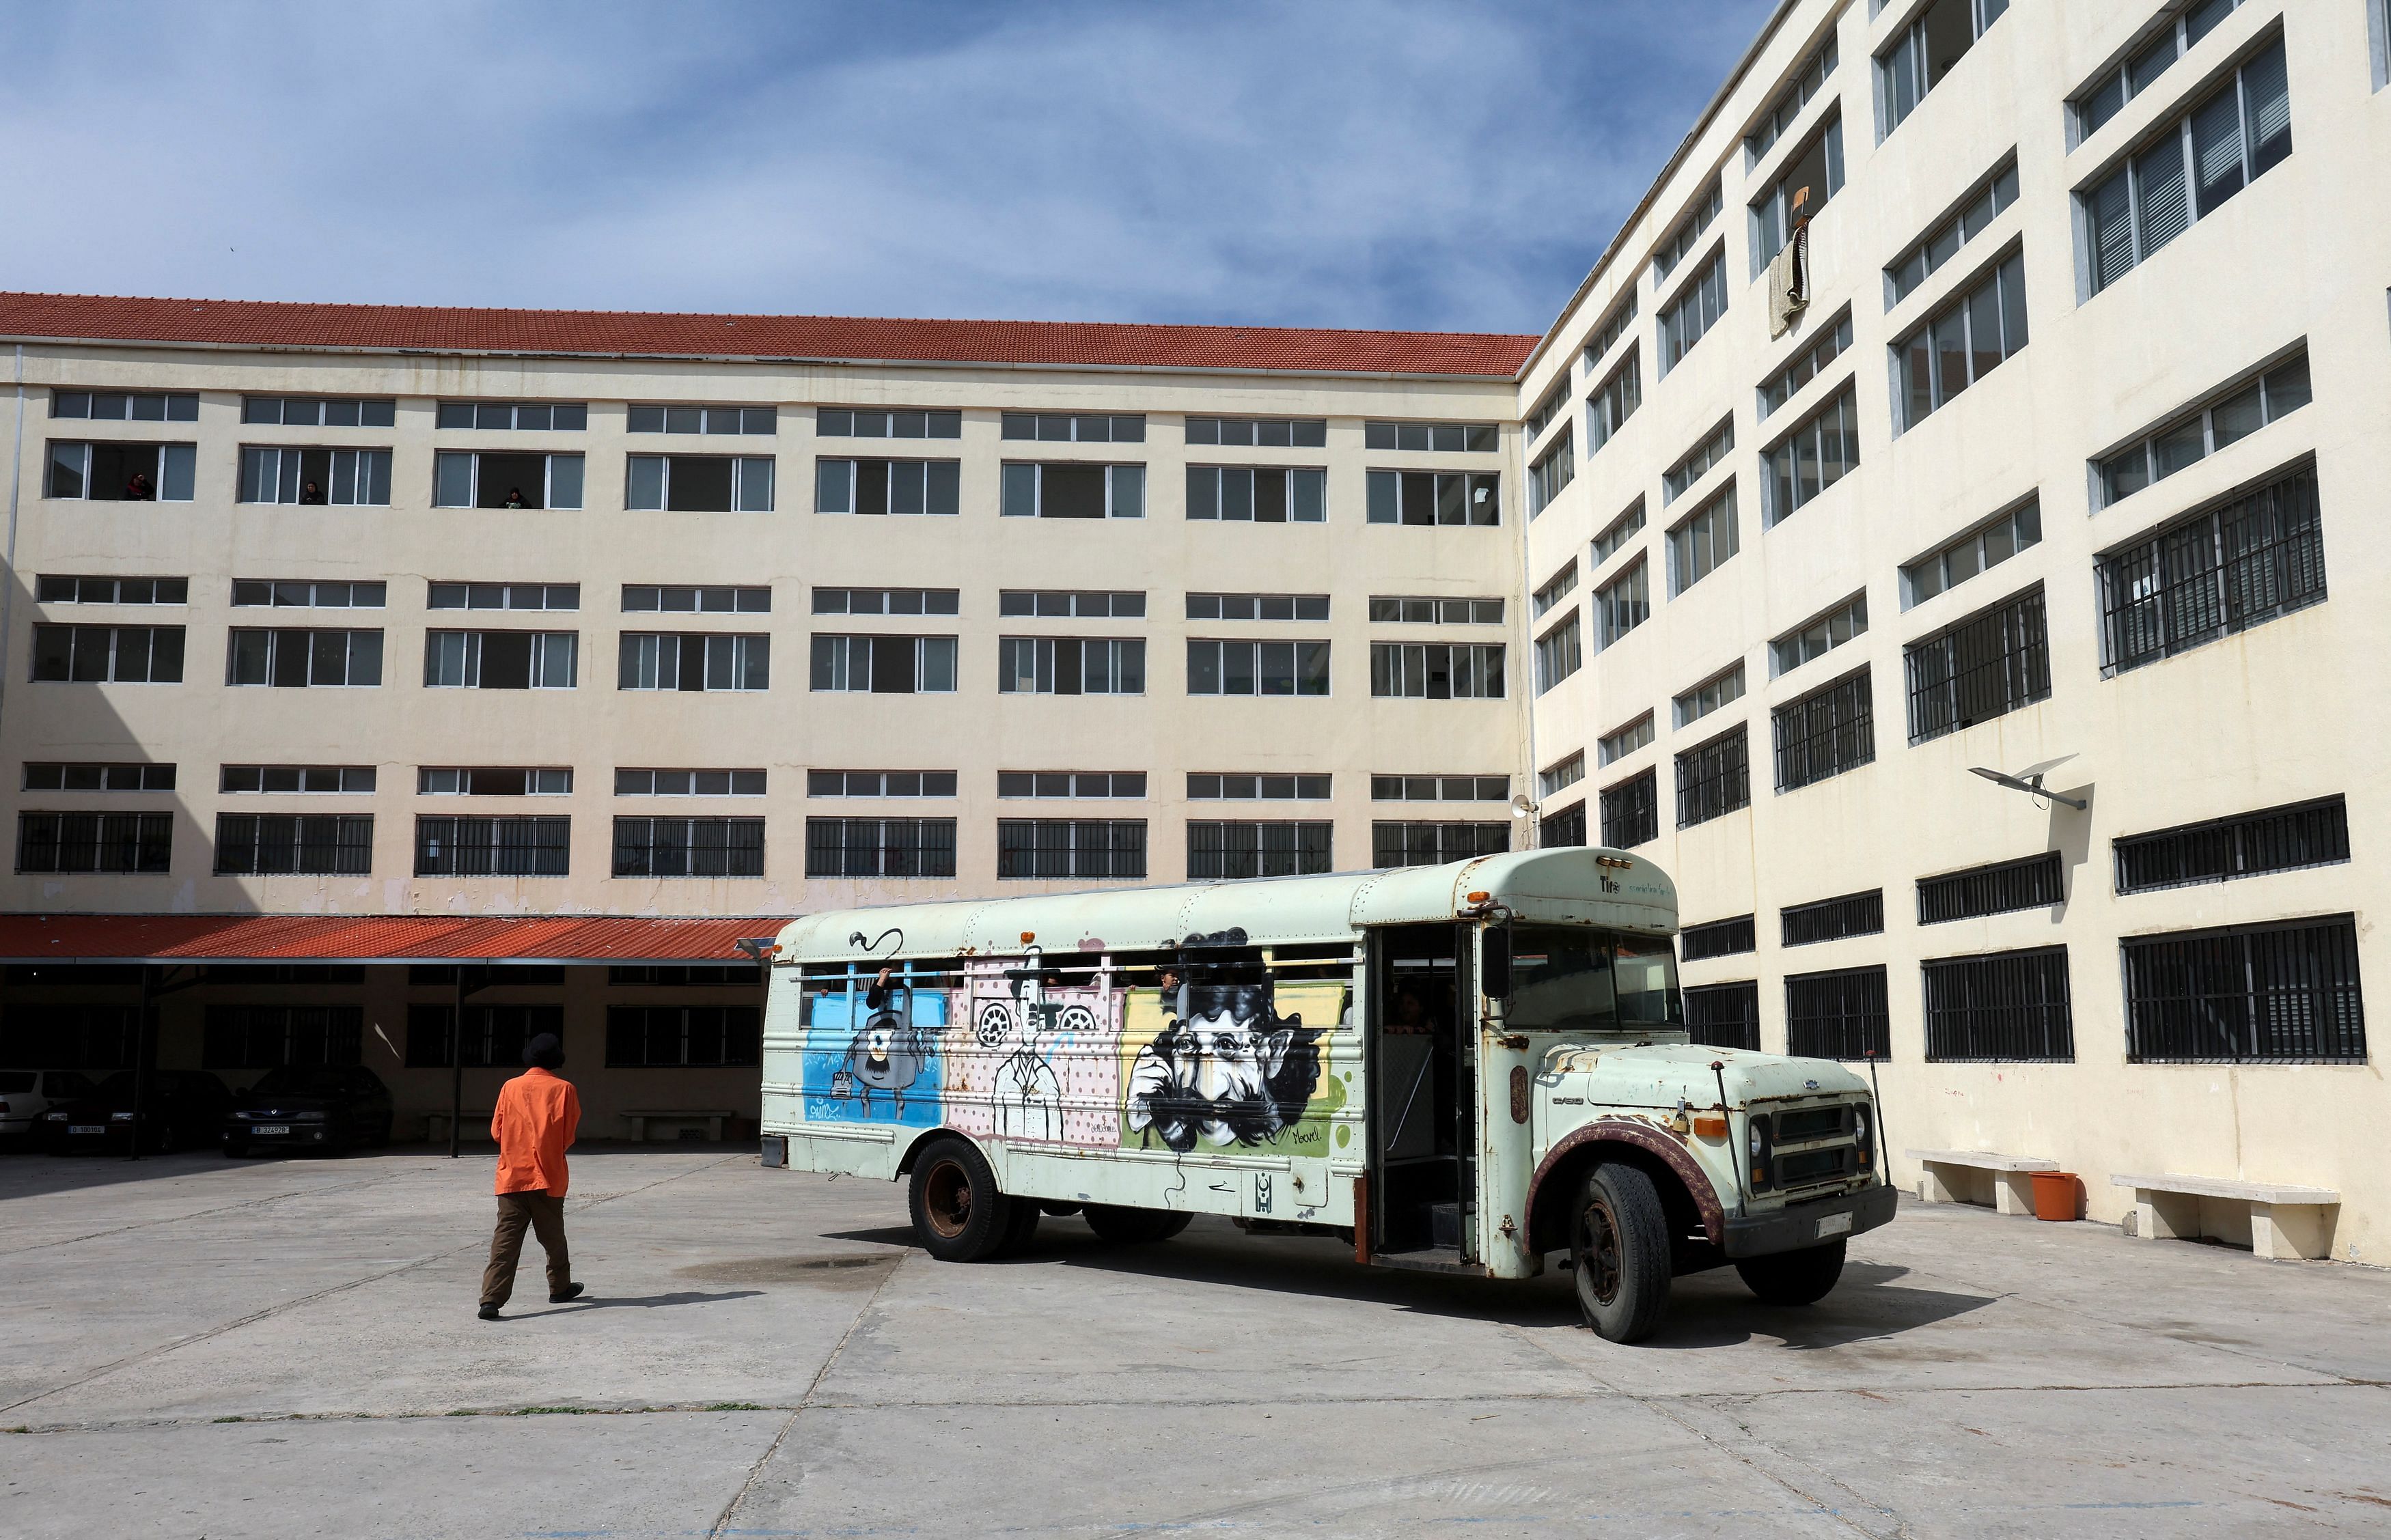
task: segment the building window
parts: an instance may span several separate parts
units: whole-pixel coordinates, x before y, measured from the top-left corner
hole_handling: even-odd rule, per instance
[[[2123,60],[2106,67],[2070,101],[2074,118],[2073,142],[2081,142],[2115,116],[2130,100],[2143,94],[2180,58],[2230,15],[2240,0],[2200,0],[2165,16],[2158,31],[2132,49]]]
[[[881,615],[933,615],[952,616],[959,613],[959,591],[951,589],[816,587],[811,592],[811,613],[819,614]],[[760,609],[769,611],[769,590],[754,590],[767,597]],[[1108,596],[1089,596],[1100,599]]]
[[[1830,32],[1805,61],[1800,72],[1790,80],[1755,127],[1745,137],[1747,169],[1755,168],[1759,160],[1792,125],[1802,109],[1821,92],[1839,62],[1836,36]]]
[[[138,1006],[33,1003],[13,1003],[0,1027],[0,1056],[12,1064],[53,1069],[72,1067],[89,1073],[107,1073],[136,1063],[143,1012]],[[85,965],[74,969],[72,982],[138,983],[139,966]],[[22,966],[9,969],[10,982],[67,981],[47,976],[51,971],[64,976],[63,967],[29,978]],[[112,972],[130,972],[131,979],[107,977]]]
[[[807,878],[953,878],[956,870],[956,820],[950,818],[808,818]]]
[[[1373,822],[1373,866],[1379,867],[1434,866],[1503,853],[1510,848],[1511,829],[1508,820],[1487,822]]]
[[[1537,841],[1542,848],[1570,848],[1585,846],[1589,838],[1586,805],[1581,801],[1557,812],[1546,814],[1539,820]]]
[[[1701,269],[1661,311],[1658,323],[1659,373],[1662,379],[1680,363],[1686,354],[1723,315],[1727,302],[1725,271],[1725,256],[1723,245]]]
[[[1831,114],[1820,131],[1788,163],[1762,199],[1750,205],[1752,243],[1752,275],[1756,278],[1785,246],[1803,219],[1815,217],[1843,186],[1844,173],[1840,112]]]
[[[1525,422],[1525,436],[1531,444],[1541,438],[1545,430],[1567,411],[1573,379],[1565,368],[1553,385],[1528,416]]]
[[[1700,480],[1710,469],[1723,461],[1732,450],[1735,443],[1732,416],[1720,422],[1715,429],[1663,473],[1663,507],[1670,505]]]
[[[1894,346],[1900,367],[1901,428],[1913,428],[2027,344],[2027,326],[2022,254],[2011,254]]]
[[[1004,516],[1057,519],[1143,518],[1144,514],[1144,465],[1045,464],[1008,462],[1002,468],[1001,513]]]
[[[1534,591],[1532,600],[1532,616],[1540,619],[1577,589],[1579,582],[1578,563],[1572,558],[1552,578]]]
[[[957,794],[957,773],[952,771],[912,771],[808,770],[807,791],[808,797],[909,798],[951,798]],[[756,794],[762,794],[761,771],[749,773],[757,776]]]
[[[1597,533],[1591,544],[1592,564],[1598,569],[1624,547],[1629,540],[1646,527],[1645,501],[1639,496],[1635,503]]]
[[[811,639],[810,689],[820,692],[946,693],[957,690],[958,638],[950,636],[901,636],[834,635],[816,634]]]
[[[2052,690],[2043,591],[2038,585],[1908,646],[1905,652],[1908,699],[1908,738],[1914,745],[1985,722],[2048,698]]]
[[[1597,652],[1611,646],[1649,619],[1648,564],[1639,557],[1629,569],[1594,595]]]
[[[183,676],[185,628],[178,626],[34,625],[32,679],[38,681],[180,683]]]
[[[777,409],[772,406],[676,406],[657,404],[631,404],[627,409],[626,425],[627,432],[725,435],[771,435],[777,432]],[[888,414],[855,414],[859,418],[874,417],[886,417]],[[827,410],[818,415],[818,422],[834,415]],[[829,433],[834,430],[822,426],[821,432]],[[924,436],[918,433],[898,436]]]
[[[1583,359],[1589,372],[1629,333],[1637,315],[1637,295],[1632,287],[1596,328],[1583,349]]]
[[[1668,531],[1667,541],[1672,597],[1681,594],[1738,554],[1738,544],[1735,485],[1731,482],[1700,508]]]
[[[760,1055],[760,1010],[752,1006],[612,1006],[607,1010],[606,1065],[610,1068],[740,1067],[757,1065]]]
[[[519,766],[421,766],[418,768],[418,795],[515,796],[568,796],[574,789],[574,773],[570,766],[526,767]]]
[[[1500,597],[1444,598],[1422,597],[1372,596],[1368,601],[1368,618],[1373,623],[1502,624],[1505,601]]]
[[[2148,664],[2323,601],[2328,597],[2314,466],[2308,463],[2265,485],[2163,527],[2154,533],[2100,557],[2096,563],[2103,609],[2104,676]]]
[[[1583,661],[1580,623],[1576,613],[1571,613],[1563,622],[1538,638],[1534,644],[1538,692],[1543,693],[1578,671]]]
[[[53,390],[50,399],[51,417],[118,421],[198,421],[198,394]],[[377,426],[389,426],[390,402],[362,404],[381,408],[384,415]],[[348,425],[355,426],[356,403],[333,403],[334,406],[347,406],[350,414]],[[296,404],[321,408],[324,402]]]
[[[625,585],[622,591],[623,612],[769,613],[771,608],[769,587]],[[938,591],[847,590],[849,594],[867,593],[892,595],[904,592],[935,592]],[[549,608],[564,608],[553,602],[555,585],[549,585]]]
[[[1790,947],[1882,933],[1885,925],[1881,889],[1780,908],[1781,944]]]
[[[1756,948],[1755,915],[1746,915],[1685,927],[1680,930],[1680,950],[1686,961],[1704,960],[1722,956],[1752,953]]]
[[[2126,895],[2348,862],[2351,856],[2345,798],[2338,795],[2113,840],[2115,892]]]
[[[1846,306],[1834,320],[1814,332],[1815,340],[1808,343],[1790,364],[1758,388],[1758,417],[1764,419],[1784,406],[1852,345],[1851,312]]]
[[[1494,526],[1500,523],[1499,476],[1494,473],[1402,471],[1374,469],[1367,472],[1367,521],[1375,524]]]
[[[1774,527],[1834,484],[1859,464],[1858,415],[1854,389],[1848,384],[1837,396],[1764,452],[1769,524]]]
[[[584,456],[577,454],[535,454],[490,453],[442,450],[435,454],[433,507],[449,507],[579,509],[583,505]],[[247,474],[250,450],[244,449],[244,479]],[[640,457],[633,458],[635,486]],[[653,506],[631,502],[628,507]]]
[[[335,629],[233,628],[228,635],[226,683],[229,686],[264,686],[280,687],[374,687],[381,683],[383,635],[380,630]]]
[[[22,768],[22,789],[29,790],[114,791],[171,791],[176,789],[176,765],[170,764],[87,764],[26,763]]]
[[[2373,0],[2368,10],[2370,39],[2372,56],[2374,88],[2379,91],[2391,82],[2391,0]]]
[[[1285,821],[1233,822],[1191,820],[1187,825],[1187,876],[1190,880],[1221,879],[1320,874],[1332,871],[1332,823],[1325,821]]]
[[[114,577],[41,574],[36,578],[36,601],[45,604],[63,603],[144,605],[180,605],[187,603],[187,579],[180,577]],[[379,589],[381,584],[359,585]]]
[[[526,1004],[466,1006],[461,1034],[456,1032],[457,1013],[454,1005],[412,1004],[407,1007],[405,1063],[407,1068],[450,1068],[461,1060],[462,1067],[512,1069],[521,1063],[523,1046],[533,1037],[545,1033],[562,1036],[564,1010],[561,1005]]]
[[[1864,591],[1820,616],[1775,639],[1770,644],[1772,677],[1781,675],[1867,633],[1868,627],[1866,595]]]
[[[1270,522],[1321,522],[1325,519],[1325,470],[1315,468],[1271,468],[1190,466],[1186,473],[1186,511],[1189,520]]]
[[[1190,417],[1184,420],[1185,441],[1189,445],[1221,445],[1263,447],[1325,447],[1325,419],[1272,419]]]
[[[1598,809],[1603,846],[1617,849],[1628,849],[1658,838],[1657,772],[1648,770],[1599,791]]]
[[[1147,874],[1145,821],[1141,820],[999,819],[997,877],[1002,879],[1144,879]]]
[[[214,1004],[206,1007],[200,1059],[203,1070],[277,1069],[286,1067],[347,1067],[360,1064],[364,1013],[358,1006],[321,1006]]]
[[[1740,724],[1725,734],[1676,755],[1676,826],[1681,829],[1705,823],[1749,805],[1748,731]]]
[[[346,506],[388,506],[391,500],[392,451],[385,449],[334,449],[242,445],[238,497],[241,503]],[[574,503],[559,506],[578,507],[578,456],[574,456]]]
[[[632,510],[707,511],[772,511],[776,461],[765,456],[628,456],[625,508]]]
[[[2308,404],[2312,397],[2307,359],[2304,350],[2295,357],[2228,387],[2228,393],[2095,463],[2095,505],[2103,508],[2195,463]]]
[[[2057,905],[2064,902],[2064,879],[2060,853],[2054,851],[2023,859],[1997,863],[1917,879],[1918,924],[1931,925]]]
[[[2168,123],[2100,184],[2078,195],[2086,228],[2087,293],[2100,292],[2292,153],[2285,51],[2281,36],[2244,64],[2202,104]]]
[[[191,501],[194,496],[196,446],[192,444],[118,443],[50,443],[45,496],[56,500]]]
[[[2040,543],[2038,501],[2031,498],[1901,569],[1905,610],[1931,598]]]
[[[2074,1057],[2066,947],[2055,947],[1924,961],[1922,965],[1926,1059],[1931,1062],[2074,1062]]]
[[[759,975],[759,970],[754,964],[696,965],[667,964],[660,965],[611,965],[607,982],[614,987],[726,987],[755,988],[765,982]]]
[[[1689,1042],[1704,1046],[1759,1052],[1758,984],[1753,981],[1687,988],[1682,995]]]
[[[1143,443],[1145,439],[1145,417],[1142,415],[1088,415],[1006,413],[1002,415],[1002,439],[1014,441],[1103,443]]]
[[[1331,796],[1332,776],[1328,775],[1273,775],[1214,773],[1188,773],[1186,796],[1191,800],[1326,800]]]
[[[1508,776],[1421,776],[1375,775],[1371,776],[1371,796],[1374,801],[1400,801],[1499,802],[1510,797],[1510,784]]]
[[[1365,448],[1372,450],[1450,453],[1493,453],[1500,449],[1499,425],[1491,423],[1373,422],[1365,423]]]
[[[614,794],[647,796],[764,796],[767,789],[768,773],[761,769],[683,769],[618,768],[614,773]],[[841,774],[837,772],[814,772],[810,775]]]
[[[1891,1060],[1885,968],[1878,966],[1786,977],[1788,1055],[1799,1058]]]
[[[615,817],[613,874],[616,878],[763,877],[765,820],[760,817]]]
[[[1044,799],[1066,800],[1142,799],[1146,795],[1146,775],[1135,772],[999,771],[997,777],[997,794],[1000,799]]]
[[[1603,447],[1619,431],[1640,405],[1640,369],[1638,351],[1631,348],[1618,366],[1588,397],[1589,456]],[[1633,318],[1632,305],[1627,317]]]
[[[1372,695],[1429,699],[1499,699],[1506,696],[1504,649],[1501,644],[1416,644],[1372,643]]]
[[[959,439],[961,435],[961,415],[959,411],[921,411],[821,407],[816,412],[816,431],[818,437],[860,437],[892,439]]]
[[[2019,187],[2014,154],[1999,168],[1973,188],[1958,212],[1949,215],[1885,269],[1888,308],[1907,297],[2016,201]]]
[[[1187,643],[1187,692],[1191,695],[1327,696],[1330,692],[1330,643],[1325,642],[1260,641],[1190,639]]]
[[[515,584],[433,582],[427,584],[427,609],[435,610],[542,610],[571,611],[578,610],[580,592],[578,584]],[[383,584],[359,584],[355,588],[381,590]],[[332,585],[314,584],[318,593]]]
[[[1532,518],[1541,511],[1574,479],[1575,466],[1572,437],[1565,432],[1529,469],[1529,511]]]
[[[1142,695],[1144,691],[1145,642],[1138,638],[999,637],[1000,693]],[[1293,693],[1286,690],[1265,689],[1261,693]]]
[[[1599,738],[1597,741],[1597,764],[1608,765],[1652,743],[1655,738],[1654,714],[1648,711],[1624,726]],[[1577,757],[1583,773],[1583,755]]]
[[[383,608],[386,602],[386,583],[316,582],[305,580],[236,579],[231,584],[231,605],[236,608]]]
[[[1839,682],[1776,709],[1772,713],[1776,763],[1776,790],[1782,792],[1807,786],[1872,763],[1875,756],[1870,672],[1865,668]]]
[[[960,461],[930,461],[822,458],[817,461],[815,512],[872,516],[958,516],[960,511]]]
[[[17,871],[29,874],[162,873],[169,870],[174,815],[163,813],[120,814],[20,812]]]
[[[569,815],[418,816],[415,875],[420,877],[489,876],[569,876]]]
[[[1903,28],[1892,46],[1877,56],[1879,136],[1881,141],[1906,119],[1933,87],[1938,86],[1983,32],[2007,10],[2010,0],[1933,0],[1910,25]]]
[[[1725,706],[1741,699],[1745,692],[1744,664],[1739,661],[1727,669],[1673,699],[1674,725],[1681,730]]]
[[[439,430],[475,430],[580,431],[587,429],[587,404],[567,404],[443,401],[437,404],[435,424]]]
[[[2130,1062],[2364,1063],[2367,1057],[2356,930],[2353,917],[2344,915],[2318,920],[2128,938],[2122,943]]]
[[[1690,256],[1724,208],[1722,178],[1715,174],[1694,207],[1682,216],[1652,256],[1652,276],[1656,287]]]
[[[219,790],[228,794],[361,794],[373,792],[377,788],[378,768],[368,765],[224,765],[220,767]]]
[[[221,874],[368,875],[371,865],[373,817],[369,815],[221,815],[217,818],[214,872]]]
[[[999,596],[999,615],[1004,617],[1144,618],[1148,608],[1144,592],[1002,590]],[[1190,596],[1190,618],[1195,618],[1194,596]]]
[[[432,630],[426,634],[424,687],[491,689],[568,689],[577,685],[577,633],[559,632]]]
[[[618,640],[618,690],[757,692],[769,688],[770,636],[763,634],[700,634],[689,635],[622,633]]]

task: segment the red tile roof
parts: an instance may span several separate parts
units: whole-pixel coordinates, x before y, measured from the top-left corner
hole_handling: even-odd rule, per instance
[[[734,962],[742,960],[734,941],[777,935],[785,918],[509,918],[129,915],[0,916],[0,961],[334,961]]]
[[[834,361],[1033,365],[1488,377],[1510,380],[1540,339],[1528,335],[1066,322],[937,320],[816,316],[525,310],[100,297],[0,292],[0,337],[359,350],[793,359]]]

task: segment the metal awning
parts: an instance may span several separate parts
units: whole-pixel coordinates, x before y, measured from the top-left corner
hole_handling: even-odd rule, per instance
[[[400,963],[622,964],[734,963],[748,959],[734,945],[741,939],[774,937],[790,917],[705,918],[591,917],[484,918],[402,916],[0,915],[0,963],[363,962]]]

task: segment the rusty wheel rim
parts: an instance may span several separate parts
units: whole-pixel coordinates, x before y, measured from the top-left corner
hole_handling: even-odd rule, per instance
[[[943,1238],[951,1239],[960,1236],[969,1224],[972,1209],[970,1178],[958,1161],[941,1160],[932,1166],[924,1183],[924,1211],[932,1227]]]
[[[1622,1280],[1618,1225],[1606,1200],[1598,1196],[1590,1200],[1580,1216],[1576,1264],[1581,1285],[1597,1303],[1608,1305],[1616,1300]]]

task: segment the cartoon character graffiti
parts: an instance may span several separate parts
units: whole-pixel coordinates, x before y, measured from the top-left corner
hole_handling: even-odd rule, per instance
[[[1190,935],[1182,943],[1181,966],[1165,971],[1164,1029],[1138,1052],[1131,1072],[1125,1120],[1128,1131],[1153,1137],[1183,1154],[1198,1144],[1255,1146],[1273,1139],[1301,1118],[1321,1079],[1320,1032],[1304,1028],[1300,1012],[1282,1018],[1276,1014],[1273,982],[1241,928],[1206,935]]]
[[[983,1001],[975,1022],[975,1035],[981,1047],[992,1050],[1012,1040],[1014,1049],[995,1069],[992,1086],[996,1134],[1008,1138],[1056,1142],[1064,1137],[1064,1098],[1061,1085],[1051,1059],[1050,1046],[1058,1035],[1084,1041],[1096,1026],[1093,1013],[1084,1004],[1050,1002],[1046,988],[1055,978],[1041,969],[1041,949],[1031,946],[1020,968],[1009,969],[1012,999]]]
[[[890,988],[892,967],[884,967],[865,995],[864,1006],[869,1014],[855,1033],[846,1053],[844,1064],[832,1077],[832,1095],[840,1097],[859,1096],[867,1118],[875,1090],[889,1095],[901,1120],[905,1108],[905,1094],[919,1079],[929,1059],[929,1047],[913,1019],[911,982]]]

